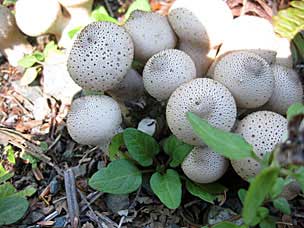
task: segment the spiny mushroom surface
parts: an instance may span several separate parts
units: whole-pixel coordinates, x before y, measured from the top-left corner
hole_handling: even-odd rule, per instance
[[[224,175],[229,165],[229,161],[225,158],[217,153],[214,152],[210,149],[206,147],[205,148],[201,147],[194,147],[193,149],[187,156],[183,162],[181,167],[186,176],[193,181],[199,183],[210,183],[214,182]]]
[[[63,16],[61,7],[58,1],[54,0],[18,0],[15,5],[16,17],[16,21],[18,26],[26,35],[33,36],[37,36],[48,33],[56,35],[57,39],[59,39],[61,35],[63,29],[67,23],[67,19]]]
[[[241,16],[233,20],[233,22],[230,27],[225,28],[226,31],[223,43],[218,54],[218,56],[228,52],[235,51],[246,50],[257,54],[264,58],[270,65],[276,61],[276,37],[271,23],[265,19],[259,17],[253,16],[246,16]]]
[[[131,66],[133,59],[134,47],[131,38],[124,28],[110,22],[93,22],[85,27],[74,42],[70,52],[67,64],[70,75],[76,83],[85,89],[88,89],[100,91],[106,91],[115,88],[124,78]]]
[[[26,54],[30,54],[31,53],[33,49],[32,47],[25,38],[20,32],[17,27],[14,15],[11,13],[9,9],[1,5],[0,6],[0,51],[7,59],[11,65],[16,66],[18,65],[18,61]]]
[[[240,121],[238,124],[235,132],[241,135],[247,142],[253,146],[253,149],[257,156],[261,158],[267,153],[271,152],[275,147],[282,140],[283,136],[287,134],[287,120],[282,116],[276,113],[268,111],[259,111],[250,114]],[[237,174],[245,180],[247,180],[251,177],[254,177],[260,170],[260,164],[251,158],[248,158],[240,160],[232,160],[231,163],[233,167]]]
[[[191,81],[180,86],[173,92],[169,99],[166,110],[166,115],[168,126],[174,135],[181,140],[189,144],[198,146],[204,144],[194,132],[186,116],[187,112],[193,112],[209,122],[213,126],[228,131],[232,128],[236,119],[236,105],[234,99],[228,89],[218,82],[211,79],[203,78],[192,79]]]
[[[160,52],[154,55],[149,59],[144,68],[143,74],[143,78],[144,86],[148,93],[152,96],[158,100],[167,100],[177,87],[187,82],[196,77],[196,71],[194,63],[190,57],[185,53],[179,50],[173,49],[168,49]]]
[[[67,120],[67,128],[70,135],[75,141],[81,144],[90,145],[101,145],[107,143],[116,133],[119,128],[122,121],[121,115],[121,111],[118,104],[115,100],[107,96],[104,95],[100,96],[89,96],[81,97],[73,101]]]
[[[302,102],[303,100],[303,87],[297,72],[290,68],[289,68],[275,64],[272,67],[274,74],[275,85],[273,93],[270,99],[263,108],[285,115],[288,109],[293,103]]]
[[[200,46],[202,47],[213,48],[221,44],[227,27],[229,26],[232,21],[233,17],[231,11],[225,2],[221,0],[211,0],[213,1],[205,0],[176,0],[173,4],[170,10],[168,17],[170,23],[179,38],[183,42],[188,42],[194,45]]]
[[[213,79],[221,83],[226,86],[233,95],[236,101],[238,107],[243,108],[256,108],[261,106],[265,104],[270,98],[273,92],[274,88],[274,76],[271,68],[269,64],[262,58],[256,54],[243,51],[226,54],[216,65],[214,71]]]
[[[124,27],[131,36],[134,43],[135,53],[135,59],[136,59],[145,63],[150,57],[159,52],[165,49],[170,49],[176,47],[176,38],[174,32],[170,26],[167,18],[166,17],[154,12],[147,12],[143,11],[135,10],[130,16],[126,23],[125,23]]]

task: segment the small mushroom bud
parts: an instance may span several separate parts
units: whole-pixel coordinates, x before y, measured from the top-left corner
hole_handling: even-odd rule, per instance
[[[75,82],[84,89],[88,89],[100,91],[104,91],[114,89],[124,78],[131,66],[133,59],[134,50],[132,40],[131,38],[124,28],[110,22],[93,22],[85,27],[79,34],[74,42],[68,58],[67,64],[70,75]]]
[[[176,47],[176,38],[174,33],[166,17],[154,12],[147,12],[143,11],[135,10],[130,16],[126,23],[125,23],[124,27],[131,36],[134,43],[135,53],[135,59],[145,63],[151,56],[165,49],[170,49]]]
[[[11,13],[9,9],[5,7],[0,5],[0,51],[7,59],[12,66],[16,66],[18,65],[18,61],[26,54],[30,54],[31,53],[33,49],[32,47],[21,33],[17,27],[14,15]]]
[[[238,107],[243,108],[256,108],[261,106],[265,104],[270,98],[273,92],[274,88],[274,77],[273,72],[269,64],[262,58],[258,55],[253,53],[242,51],[227,54],[218,61],[215,67],[214,72],[213,79],[220,82],[227,87],[234,97],[236,101]]]
[[[194,132],[186,116],[187,112],[193,112],[209,122],[213,126],[227,131],[231,130],[236,119],[236,105],[234,99],[228,89],[218,82],[211,79],[203,78],[192,79],[191,81],[180,86],[173,92],[169,99],[166,110],[166,117],[169,128],[176,137],[185,142],[192,145],[203,146],[205,145]]]
[[[160,52],[154,55],[149,59],[144,68],[143,74],[143,78],[144,86],[148,93],[152,96],[158,100],[167,100],[177,87],[195,78],[196,76],[196,71],[194,63],[190,57],[185,53],[181,51],[174,49],[168,49]]]
[[[206,147],[205,148],[201,147],[194,147],[190,153],[187,156],[183,162],[181,167],[186,176],[193,181],[199,183],[211,183],[216,181],[223,176],[227,169],[229,165],[229,161],[225,158]]]
[[[107,96],[103,95],[101,96],[89,96],[81,97],[73,101],[70,111],[67,118],[67,128],[70,135],[75,141],[81,144],[88,145],[100,145],[107,144],[120,128],[120,125],[122,121],[121,115],[121,111],[118,104],[115,100]]]
[[[282,116],[276,113],[268,111],[259,111],[250,114],[243,119],[237,124],[236,133],[240,134],[247,142],[253,146],[253,149],[257,156],[261,158],[267,153],[269,153],[274,149],[277,144],[281,142],[283,136],[287,134],[287,120]],[[260,164],[251,158],[247,158],[240,160],[232,160],[231,162],[232,166],[238,175],[244,179],[244,180],[248,180],[250,177],[254,177],[260,170]]]

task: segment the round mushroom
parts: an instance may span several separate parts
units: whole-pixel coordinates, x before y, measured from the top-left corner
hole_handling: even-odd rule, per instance
[[[77,84],[83,88],[100,91],[104,91],[112,89],[119,85],[119,84],[124,78],[131,66],[133,59],[134,48],[131,38],[124,28],[110,22],[93,22],[85,27],[79,34],[74,42],[68,58],[67,64],[70,75]]]
[[[176,88],[185,83],[195,78],[196,76],[196,70],[195,65],[191,58],[185,53],[179,50],[173,49],[168,49],[160,52],[154,55],[149,59],[144,68],[143,74],[143,78],[144,86],[148,93],[152,96],[158,100],[167,100]]]
[[[37,0],[18,0],[15,5],[16,17],[16,21],[18,26],[26,35],[35,37],[40,35],[49,33],[55,35],[59,41],[62,31],[69,20],[63,16],[61,6],[58,1],[54,0],[43,0],[45,1]]]
[[[225,158],[217,153],[214,152],[210,149],[206,147],[205,148],[201,147],[194,147],[184,160],[181,166],[183,171],[188,178],[195,182],[200,183],[206,184],[207,183],[211,183],[216,181],[223,176],[227,169],[229,165],[229,161]]]
[[[0,6],[0,51],[7,59],[12,66],[16,66],[18,65],[18,61],[26,54],[30,54],[33,50],[32,46],[30,45],[23,35],[22,35],[17,27],[14,15],[11,13],[9,9],[1,5]]]
[[[274,88],[274,77],[273,72],[269,64],[262,58],[258,55],[253,53],[242,51],[227,54],[218,61],[215,67],[214,72],[213,79],[220,82],[227,87],[234,97],[236,101],[238,107],[243,108],[256,108],[261,106],[265,104],[270,98],[273,92]]]
[[[165,49],[173,49],[176,45],[176,38],[174,33],[166,17],[154,12],[148,12],[137,10],[135,10],[130,16],[126,23],[125,23],[124,27],[128,32],[131,36],[134,43],[135,53],[135,59],[145,63],[150,57],[159,52]]]
[[[283,136],[287,134],[287,120],[282,116],[276,113],[268,111],[259,111],[250,114],[240,121],[238,124],[235,132],[241,135],[247,142],[253,146],[254,151],[258,157],[262,158],[266,153],[270,153],[275,147],[282,140]],[[232,167],[233,167],[237,174],[245,180],[247,180],[251,177],[254,177],[260,170],[260,164],[251,158],[248,158],[240,160],[231,160]]]
[[[282,66],[276,64],[272,66],[274,74],[274,79],[275,83],[274,90],[270,99],[263,108],[285,115],[290,105],[294,103],[303,101],[303,87],[297,72],[290,68]]]
[[[122,120],[121,115],[121,111],[118,104],[115,100],[110,97],[104,95],[100,96],[93,95],[95,96],[89,96],[81,97],[73,101],[70,111],[67,118],[67,128],[70,135],[75,141],[81,144],[88,145],[99,145],[106,144],[116,133],[120,127]]]
[[[193,112],[209,122],[209,123],[215,127],[228,131],[232,128],[236,119],[236,105],[233,97],[227,88],[218,82],[211,79],[203,78],[192,79],[191,81],[180,86],[174,91],[169,99],[166,109],[166,115],[168,126],[174,135],[181,140],[191,145],[204,146],[204,144],[194,132],[186,116],[187,112]]]

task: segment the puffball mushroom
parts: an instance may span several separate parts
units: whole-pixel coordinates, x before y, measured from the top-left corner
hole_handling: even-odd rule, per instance
[[[191,58],[185,53],[179,50],[173,49],[168,49],[160,52],[154,55],[149,59],[144,68],[143,74],[143,78],[144,86],[148,93],[152,96],[158,100],[167,100],[177,87],[195,78],[196,76],[196,70],[195,65]]]
[[[270,99],[263,108],[269,110],[285,115],[288,109],[292,104],[297,102],[301,103],[303,100],[303,87],[297,72],[290,68],[289,68],[275,64],[272,67],[274,74],[274,79],[275,83],[274,90]]]
[[[276,64],[278,64],[286,67],[291,68],[293,67],[293,63],[292,54],[290,46],[290,42],[288,39],[281,37],[276,37],[277,47]]]
[[[213,79],[220,82],[227,87],[234,97],[236,101],[238,107],[243,108],[256,108],[261,106],[265,104],[270,98],[273,92],[274,88],[274,77],[273,72],[269,64],[262,58],[256,54],[244,51],[240,51],[227,54],[217,62],[214,71]]]
[[[122,122],[121,111],[118,104],[115,100],[108,96],[103,95],[101,96],[89,96],[81,97],[73,101],[70,111],[67,118],[67,128],[70,135],[75,141],[81,144],[88,145],[99,145],[106,144],[116,133],[119,130],[121,122]]]
[[[209,49],[219,46],[222,42],[225,33],[227,28],[231,23],[233,19],[233,16],[228,6],[224,1],[220,0],[176,0],[173,4],[170,10],[168,17],[170,23],[179,38],[181,42],[188,42],[196,46],[206,47]]]
[[[16,66],[18,65],[18,61],[26,54],[30,54],[31,53],[33,49],[32,47],[25,38],[20,32],[17,27],[14,15],[11,13],[9,9],[1,5],[0,6],[0,51],[8,60],[11,65]]]
[[[248,115],[238,123],[237,127],[235,132],[241,135],[247,142],[253,146],[253,149],[257,156],[261,158],[267,153],[269,153],[274,149],[277,144],[281,142],[283,136],[287,134],[287,120],[282,116],[276,113],[268,111],[258,111]],[[260,170],[260,164],[251,158],[248,158],[240,160],[231,160],[232,167],[233,167],[237,174],[245,180],[247,180],[251,177],[254,177]]]
[[[18,26],[26,35],[35,37],[40,35],[49,33],[55,35],[59,41],[62,31],[65,26],[67,22],[66,18],[63,16],[61,6],[58,1],[54,0],[18,0],[15,5],[16,17],[16,21]]]
[[[84,89],[88,89],[100,91],[106,91],[115,88],[124,78],[131,66],[133,59],[134,48],[131,38],[124,28],[110,22],[106,22],[94,22],[86,26],[77,37],[73,44],[69,55],[67,64],[70,75],[75,82]]]
[[[206,147],[194,147],[184,160],[181,166],[183,171],[188,178],[195,182],[205,184],[214,182],[223,176],[227,169],[229,165],[229,161],[225,158],[217,153]]]
[[[218,54],[218,56],[228,52],[246,50],[257,54],[264,58],[270,65],[276,61],[276,37],[271,23],[265,19],[259,17],[253,16],[246,16],[241,16],[233,20],[230,27],[224,28],[226,32],[224,38],[223,43]]]
[[[209,122],[213,126],[227,131],[231,130],[236,119],[236,105],[233,97],[229,90],[221,84],[211,79],[203,78],[192,79],[191,81],[180,86],[173,92],[168,101],[166,109],[166,115],[168,126],[174,135],[181,140],[189,144],[199,146],[204,146],[204,144],[194,132],[186,116],[187,112],[193,112]]]
[[[148,12],[137,10],[133,11],[124,26],[124,27],[131,36],[134,43],[135,53],[135,59],[145,63],[151,56],[165,49],[171,49],[175,47],[177,41],[174,32],[170,26],[168,21],[166,17],[154,12]]]

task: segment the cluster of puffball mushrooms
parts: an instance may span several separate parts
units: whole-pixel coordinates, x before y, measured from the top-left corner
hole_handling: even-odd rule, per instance
[[[68,132],[77,143],[88,145],[108,145],[114,135],[122,131],[122,111],[124,101],[137,101],[146,92],[159,101],[166,104],[166,118],[168,126],[174,135],[184,142],[195,146],[182,164],[183,172],[192,180],[199,183],[210,183],[219,179],[227,170],[229,163],[227,159],[214,152],[194,133],[186,116],[186,112],[193,112],[209,122],[213,126],[226,131],[233,131],[243,136],[248,143],[252,144],[255,153],[261,158],[268,153],[287,136],[287,121],[284,116],[289,106],[296,102],[302,102],[303,88],[298,75],[294,70],[288,41],[275,35],[272,24],[263,18],[245,15],[234,19],[228,6],[221,0],[176,0],[166,17],[154,12],[134,11],[124,25],[119,25],[109,22],[90,22],[88,15],[92,7],[92,0],[75,1],[71,0],[48,0],[18,0],[16,6],[16,20],[19,27],[26,35],[35,36],[46,33],[54,33],[61,44],[65,39],[62,31],[67,30],[76,24],[78,15],[82,15],[81,23],[85,26],[75,39],[69,51],[67,66],[71,78],[84,89],[104,92],[109,95],[94,95],[81,97],[73,100],[67,121]],[[239,176],[246,180],[256,175],[260,169],[260,165],[251,158],[240,160],[232,160],[231,165]],[[0,28],[0,39],[16,43],[21,52],[29,52],[31,48],[22,35],[15,30],[2,32]],[[32,15],[27,2],[35,2],[36,7],[45,7],[52,16],[41,15],[36,22],[39,26],[30,24],[25,20]],[[142,76],[131,67],[134,60],[145,64]],[[0,49],[7,57],[14,45],[1,46],[4,42],[0,42]],[[287,198],[293,198],[295,188],[293,182],[285,192]],[[0,7],[0,22],[4,17],[12,17]],[[67,18],[61,11],[62,6],[70,14]],[[5,33],[14,33],[15,41],[9,36],[5,37]],[[243,119],[239,120],[240,113],[247,114]],[[15,23],[13,17],[8,23]]]

